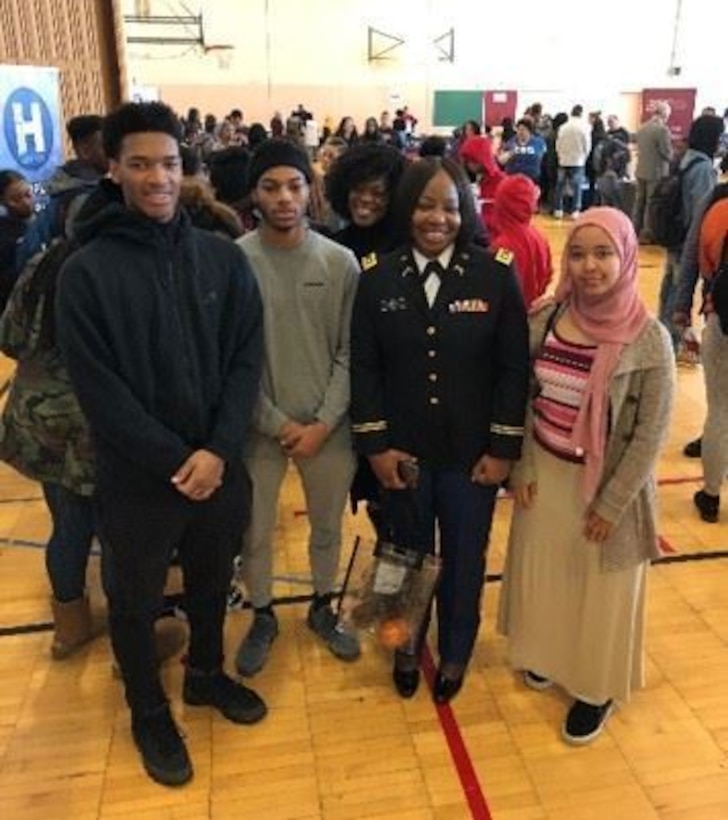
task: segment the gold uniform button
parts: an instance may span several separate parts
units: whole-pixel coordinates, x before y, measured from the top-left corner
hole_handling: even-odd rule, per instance
[[[436,382],[438,379],[438,375],[435,373],[432,373],[428,374],[428,377],[431,382]]]
[[[428,326],[426,330],[427,336],[431,336],[435,335],[437,329],[433,326]]]
[[[435,356],[437,355],[435,350],[434,349],[430,349],[429,351],[428,349],[428,357],[433,358],[437,357]]]
[[[437,397],[432,397],[429,399],[429,403],[432,405],[438,405],[439,403],[439,398]]]

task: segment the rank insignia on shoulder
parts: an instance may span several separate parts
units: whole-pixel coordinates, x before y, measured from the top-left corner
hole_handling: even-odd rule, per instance
[[[362,257],[360,262],[362,270],[366,271],[377,265],[378,260],[375,252],[372,252]]]
[[[495,255],[495,260],[503,264],[508,265],[512,262],[514,256],[513,252],[505,248],[500,247],[497,251]]]

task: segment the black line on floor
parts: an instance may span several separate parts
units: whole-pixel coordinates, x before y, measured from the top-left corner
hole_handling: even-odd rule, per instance
[[[710,552],[678,555],[664,557],[651,562],[654,565],[699,562],[714,560],[728,559],[728,549]],[[8,627],[0,627],[0,638],[49,631],[53,629],[53,622],[43,622],[32,624],[19,625]],[[284,606],[310,602],[313,598],[312,593],[274,598],[272,602],[273,606]],[[177,609],[184,610],[183,601],[183,593],[165,596],[165,603],[162,615],[173,615]],[[489,573],[486,577],[486,583],[496,583],[502,581],[502,573]],[[252,604],[248,601],[244,601],[235,611],[252,609]],[[335,595],[334,601],[340,596]]]
[[[52,630],[54,626],[52,622],[41,622],[39,623],[27,624],[8,627],[0,627],[0,637],[5,637],[44,632]]]
[[[45,549],[46,544],[44,543],[28,540],[3,537],[4,538],[0,538],[0,543],[10,547],[20,547],[41,548]]]
[[[657,559],[651,563],[658,566],[664,564],[683,563],[694,561],[703,561],[715,559],[723,559],[728,558],[728,550],[717,550],[713,551],[700,553],[682,554],[667,556]]]

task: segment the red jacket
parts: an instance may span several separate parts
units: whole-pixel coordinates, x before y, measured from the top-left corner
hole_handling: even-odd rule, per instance
[[[540,194],[539,188],[526,175],[516,174],[505,178],[498,187],[492,212],[493,227],[490,244],[494,247],[503,247],[513,252],[525,302],[528,308],[537,297],[543,294],[552,278],[553,269],[549,244],[543,235],[530,223]]]
[[[496,162],[490,140],[484,136],[471,136],[464,141],[459,151],[459,155],[463,162],[471,164],[479,177],[479,202],[481,210],[481,216],[488,231],[492,236],[494,228],[492,220],[493,205],[498,187],[506,175]]]

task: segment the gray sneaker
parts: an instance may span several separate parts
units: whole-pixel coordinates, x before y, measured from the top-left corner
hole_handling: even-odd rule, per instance
[[[237,670],[241,676],[249,677],[254,675],[262,669],[266,661],[273,642],[278,634],[278,623],[275,614],[266,612],[255,614],[253,622],[248,632],[242,641],[237,652],[235,663]]]
[[[345,661],[352,661],[358,658],[361,652],[359,640],[356,636],[337,624],[337,617],[328,605],[315,608],[312,604],[308,611],[307,620],[308,627],[323,640],[331,652],[338,658]]]

